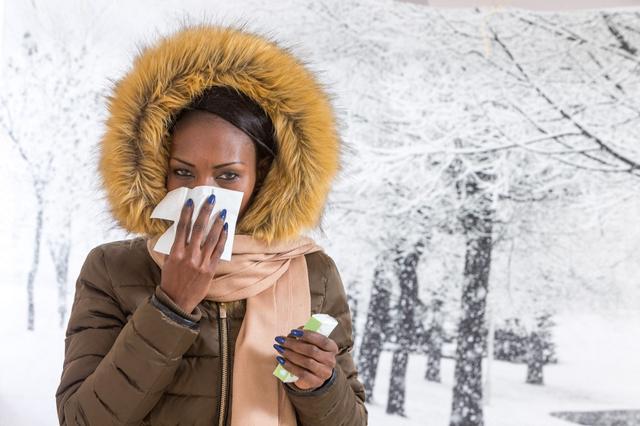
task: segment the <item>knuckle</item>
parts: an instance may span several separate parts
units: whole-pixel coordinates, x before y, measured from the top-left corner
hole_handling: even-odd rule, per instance
[[[204,235],[202,239],[201,244],[204,246],[208,245],[210,242],[210,234],[206,234],[208,235]]]
[[[213,226],[209,233],[209,238],[214,242],[218,241],[219,237],[219,236],[215,231],[214,233],[214,228]]]
[[[213,233],[213,229],[212,227],[209,231],[209,234],[207,234],[207,239],[213,243],[215,243],[217,240],[218,242],[218,237],[214,231]]]
[[[312,344],[309,350],[309,354],[313,357],[314,357],[318,356],[320,351],[318,347],[313,345]]]
[[[221,256],[222,252],[218,244],[213,250],[211,254],[211,256],[215,258],[219,258]]]
[[[325,370],[325,374],[323,375],[322,382],[323,383],[331,377],[333,373],[333,367],[327,367]]]
[[[301,362],[303,367],[309,370],[311,370],[313,366],[313,362],[310,358],[304,357]]]
[[[335,367],[336,363],[336,357],[331,354],[329,354],[326,358],[326,365],[327,365],[332,368]]]

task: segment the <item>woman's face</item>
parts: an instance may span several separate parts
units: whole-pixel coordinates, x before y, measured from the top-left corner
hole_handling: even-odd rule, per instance
[[[249,203],[256,183],[256,152],[254,144],[248,135],[227,121],[214,114],[205,111],[195,110],[188,113],[174,126],[166,184],[168,192],[179,187],[193,188],[197,186],[205,185],[245,192],[240,207],[239,217],[241,217]]]

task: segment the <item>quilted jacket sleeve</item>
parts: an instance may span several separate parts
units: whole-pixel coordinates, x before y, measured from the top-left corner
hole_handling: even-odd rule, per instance
[[[66,332],[64,360],[60,383],[55,396],[60,425],[138,425],[157,402],[173,378],[182,356],[195,340],[199,332],[199,324],[188,320],[183,321],[154,295],[148,298],[127,318],[118,301],[104,260],[105,251],[100,245],[89,252],[76,282],[75,296]],[[199,319],[202,313],[198,311],[192,319]]]
[[[336,358],[337,364],[332,377],[319,388],[312,391],[301,391],[285,385],[289,398],[294,406],[299,420],[302,426],[318,426],[322,425],[349,426],[359,426],[366,425],[368,421],[368,413],[365,404],[365,389],[363,384],[358,380],[357,371],[352,354],[353,344],[351,316],[344,287],[336,265],[331,257],[323,253],[326,274],[325,279],[325,300],[320,311],[335,317],[339,324],[333,331],[330,336],[338,345],[339,351]]]

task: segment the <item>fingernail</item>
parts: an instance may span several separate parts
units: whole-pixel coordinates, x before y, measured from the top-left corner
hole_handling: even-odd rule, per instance
[[[282,357],[278,356],[276,356],[277,361],[282,365],[284,365],[285,361],[286,360]]]
[[[276,350],[281,353],[283,353],[285,349],[285,348],[277,344],[275,344],[273,345]]]
[[[283,344],[284,344],[286,340],[285,338],[281,336],[277,336],[276,338],[275,336],[275,339],[278,343]]]
[[[216,195],[212,194],[208,197],[208,202],[209,204],[213,204],[215,200],[215,196]]]
[[[224,231],[228,231],[228,224],[226,221],[224,225],[223,224],[223,229]]]
[[[299,329],[293,329],[292,331],[291,329],[291,334],[296,337],[302,337],[303,335],[303,331]]]
[[[193,204],[193,200],[190,198],[189,198],[186,203],[186,206],[191,207]]]
[[[220,213],[221,220],[222,219],[224,220],[226,216],[227,211],[225,210],[227,209],[223,209]]]

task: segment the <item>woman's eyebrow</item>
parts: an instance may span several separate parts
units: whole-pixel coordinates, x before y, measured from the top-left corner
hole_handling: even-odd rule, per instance
[[[234,162],[230,162],[217,165],[212,167],[212,169],[216,169],[230,165],[235,164],[245,164],[244,162],[240,161],[236,161]],[[195,165],[180,159],[176,157],[170,157],[180,162],[188,165],[192,167],[195,167]]]

